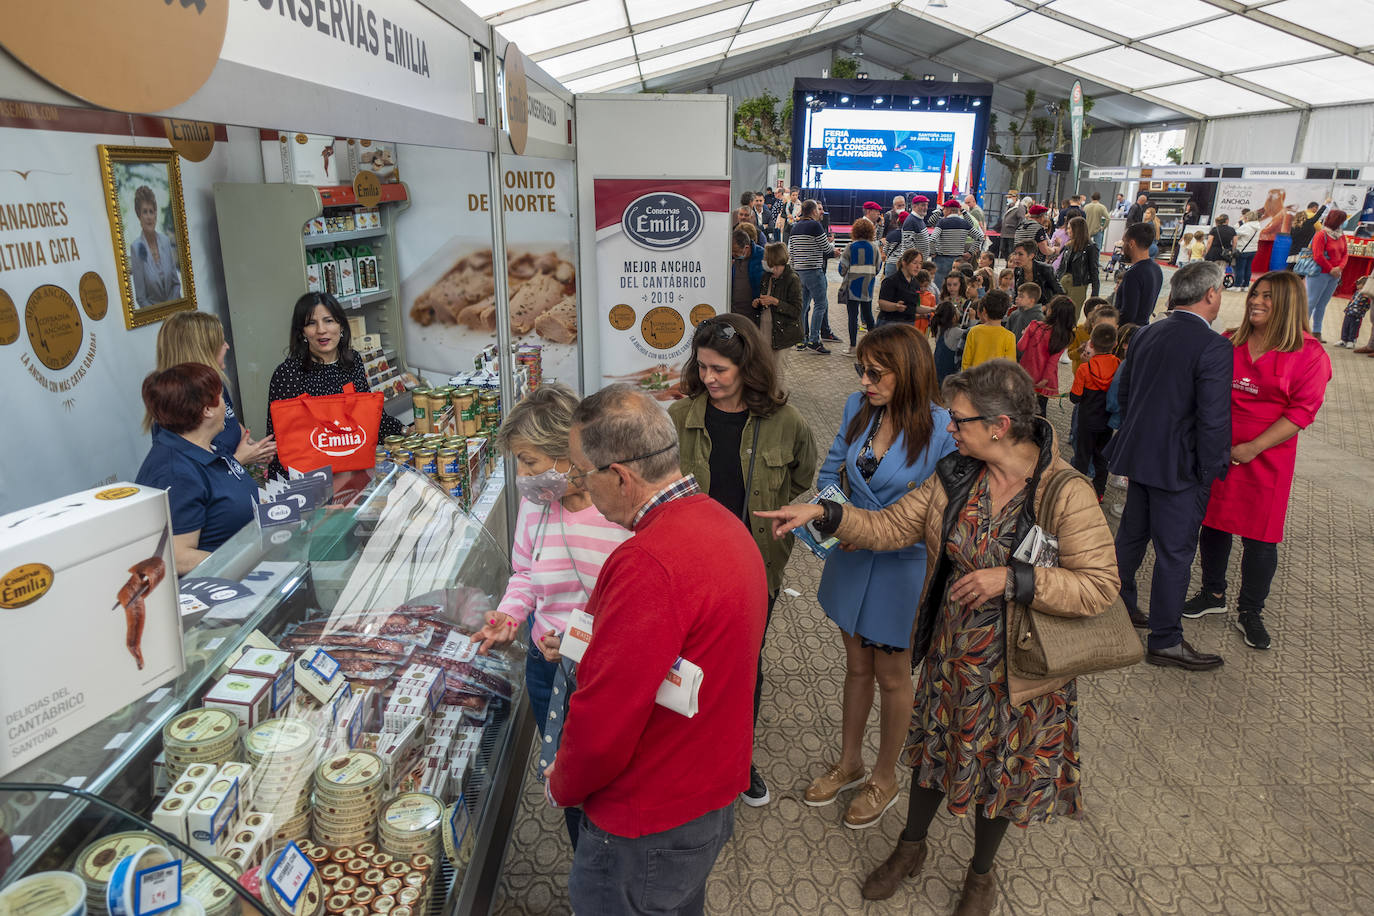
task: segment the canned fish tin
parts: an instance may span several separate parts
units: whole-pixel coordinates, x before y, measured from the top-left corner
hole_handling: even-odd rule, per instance
[[[379,895],[372,901],[371,908],[372,912],[384,916],[392,912],[396,904],[395,899],[388,895]]]
[[[406,862],[394,861],[385,867],[389,876],[397,878],[401,878],[410,872],[411,868]]]
[[[369,858],[378,851],[375,843],[368,842],[368,843],[359,844],[356,848],[356,854],[360,857]]]
[[[310,875],[293,906],[275,889],[270,881],[262,880],[260,889],[262,901],[270,911],[278,916],[321,916],[325,909],[326,893],[320,872],[314,871]],[[270,868],[270,864],[275,864],[282,849],[278,847],[265,857],[263,869],[264,875]]]
[[[20,880],[0,891],[0,914],[7,916],[84,916],[86,909],[86,886],[78,876],[67,872],[51,871],[36,873]]]
[[[351,750],[332,757],[320,764],[316,771],[316,795],[329,799],[353,799],[373,793],[380,784],[384,765],[376,754],[363,750]]]

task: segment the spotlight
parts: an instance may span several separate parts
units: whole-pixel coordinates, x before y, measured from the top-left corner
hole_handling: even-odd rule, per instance
[[[942,98],[935,101],[938,106],[946,106],[946,99]]]
[[[841,96],[840,101],[842,103],[848,103],[850,100],[849,96],[845,95],[846,96]]]
[[[930,82],[935,80],[935,75],[930,73],[924,73],[922,76],[922,81]]]
[[[981,107],[981,99],[975,99],[972,103],[973,107]]]
[[[916,106],[921,104],[921,100],[916,98],[912,98],[910,104]]]
[[[814,96],[812,94],[808,94],[804,97],[806,102],[810,102],[814,100]]]
[[[861,80],[865,80],[869,79],[869,74],[865,71],[858,71],[856,74],[856,78]]]
[[[883,100],[883,97],[879,96],[881,97],[876,97],[874,100],[874,104],[882,104]]]

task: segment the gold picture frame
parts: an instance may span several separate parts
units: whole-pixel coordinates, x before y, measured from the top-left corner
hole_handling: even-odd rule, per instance
[[[188,247],[187,226],[178,155],[170,148],[101,145],[97,146],[126,327],[132,329],[162,320],[173,312],[196,309],[193,272]]]

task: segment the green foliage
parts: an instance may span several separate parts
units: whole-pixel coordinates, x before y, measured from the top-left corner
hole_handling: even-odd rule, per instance
[[[848,57],[841,57],[835,59],[831,67],[831,77],[837,79],[853,79],[856,77],[860,67],[858,59]]]
[[[1053,116],[1036,113],[1037,93],[1032,89],[1027,89],[1023,98],[1024,108],[1017,119],[1010,122],[1006,131],[999,132],[997,116],[993,113],[989,119],[988,155],[1008,169],[1010,176],[1010,186],[1024,191],[1030,188],[1040,160],[1047,154],[1064,149],[1070,122],[1070,101],[1067,97],[1055,104]],[[1086,117],[1096,103],[1092,98],[1085,95],[1083,101],[1085,120],[1083,131],[1084,140],[1092,134],[1092,125],[1086,122]],[[999,139],[1000,132],[1010,144],[1005,147]]]
[[[773,161],[786,162],[790,160],[792,134],[793,104],[790,98],[779,108],[781,100],[766,90],[761,96],[745,99],[736,106],[734,118],[734,145],[737,149],[766,153]]]
[[[1170,162],[1176,165],[1182,165],[1183,151],[1179,146],[1166,151],[1166,157]]]

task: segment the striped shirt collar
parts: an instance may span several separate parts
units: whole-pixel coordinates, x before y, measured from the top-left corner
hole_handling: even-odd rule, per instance
[[[701,492],[693,474],[688,474],[665,487],[654,494],[635,514],[629,529],[634,530],[645,515],[659,506],[677,499],[693,495]]]

